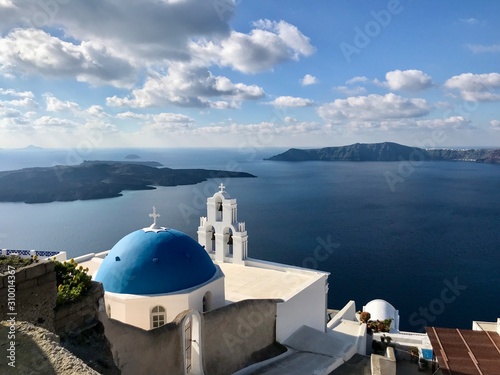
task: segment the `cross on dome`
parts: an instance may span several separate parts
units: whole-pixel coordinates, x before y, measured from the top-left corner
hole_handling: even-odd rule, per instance
[[[224,192],[225,187],[223,183],[222,182],[219,186],[220,190],[220,192]]]
[[[157,229],[157,218],[161,216],[160,214],[156,212],[156,206],[153,206],[153,213],[151,213],[150,212],[149,217],[152,217],[154,221],[153,220],[153,224],[150,227],[150,228],[155,229]]]

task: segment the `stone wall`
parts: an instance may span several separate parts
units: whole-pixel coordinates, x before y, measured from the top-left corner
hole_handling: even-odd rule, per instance
[[[180,375],[184,374],[183,364],[184,364],[182,348],[182,322],[183,314],[182,312],[177,320],[161,327],[148,331],[108,318],[105,311],[100,311],[99,318],[104,325],[106,336],[109,341],[114,361],[124,375],[146,374],[151,375],[161,374]]]
[[[276,300],[244,300],[203,314],[202,332],[203,344],[203,352],[205,375],[220,375],[231,374],[252,364],[279,354],[274,347],[276,339]]]
[[[25,321],[44,328],[50,331],[54,332],[54,308],[56,304],[57,293],[56,284],[56,275],[54,269],[54,262],[50,261],[41,261],[15,271],[15,309],[17,321]],[[1,319],[7,320],[9,318],[3,314],[8,311],[8,275],[0,275],[0,311],[3,313]]]
[[[102,284],[97,282],[92,282],[93,285],[90,291],[79,301],[69,304],[58,306],[55,310],[55,319],[54,321],[55,331],[60,337],[72,336],[76,336],[82,331],[94,325],[98,322],[98,313],[99,301],[104,295],[104,290]]]
[[[203,314],[201,318],[201,327],[204,375],[222,375],[231,374],[254,363],[267,359],[282,353],[282,349],[275,341],[276,313],[276,300],[247,300],[222,307]],[[179,314],[174,321],[154,330],[143,330],[107,317],[106,313],[103,308],[99,315],[99,320],[103,323],[107,337],[111,345],[114,360],[124,375],[133,375],[141,373],[153,375],[159,374],[184,375],[183,330],[183,323],[188,311]]]

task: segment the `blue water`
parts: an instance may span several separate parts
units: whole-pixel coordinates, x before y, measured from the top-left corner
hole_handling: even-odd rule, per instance
[[[400,310],[402,329],[419,331],[425,323],[436,326],[470,328],[472,320],[495,321],[500,315],[500,166],[450,162],[424,163],[405,173],[392,192],[384,175],[401,171],[401,163],[312,162],[294,163],[262,161],[263,158],[281,151],[277,149],[253,150],[178,150],[95,150],[84,155],[66,150],[20,151],[0,150],[0,170],[79,162],[83,159],[106,159],[121,160],[129,153],[140,154],[143,160],[154,160],[175,168],[196,167],[241,170],[258,175],[253,179],[212,180],[192,186],[163,187],[153,191],[125,192],[123,197],[99,200],[41,204],[0,203],[0,248],[62,250],[73,256],[110,249],[126,233],[151,224],[148,214],[154,204],[161,215],[159,223],[185,232],[195,238],[200,215],[205,215],[205,199],[217,190],[216,186],[223,182],[232,196],[238,199],[239,220],[246,222],[249,235],[249,253],[251,257],[316,268],[330,272],[329,307],[340,308],[350,299],[354,299],[359,309],[371,299],[384,298]]]

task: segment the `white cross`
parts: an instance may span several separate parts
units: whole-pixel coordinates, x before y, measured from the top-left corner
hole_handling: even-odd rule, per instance
[[[223,192],[225,188],[225,187],[222,182],[219,186],[220,190],[220,192]]]
[[[156,212],[156,208],[157,207],[153,206],[153,213],[151,213],[150,212],[149,217],[152,217],[154,221],[151,227],[154,228],[156,228],[156,219],[161,216],[161,215]]]

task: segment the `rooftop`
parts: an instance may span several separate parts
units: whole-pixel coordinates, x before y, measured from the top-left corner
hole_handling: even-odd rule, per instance
[[[273,265],[270,263],[251,260],[246,266],[229,263],[217,263],[225,275],[225,293],[227,302],[235,302],[247,299],[281,299],[285,301],[291,298],[307,286],[320,279],[325,273],[280,265]],[[270,267],[268,268],[259,268],[261,267]]]
[[[494,332],[444,328],[427,327],[426,330],[432,344],[435,354],[443,375],[451,375],[455,374],[466,375],[497,375],[500,367],[500,335]]]

